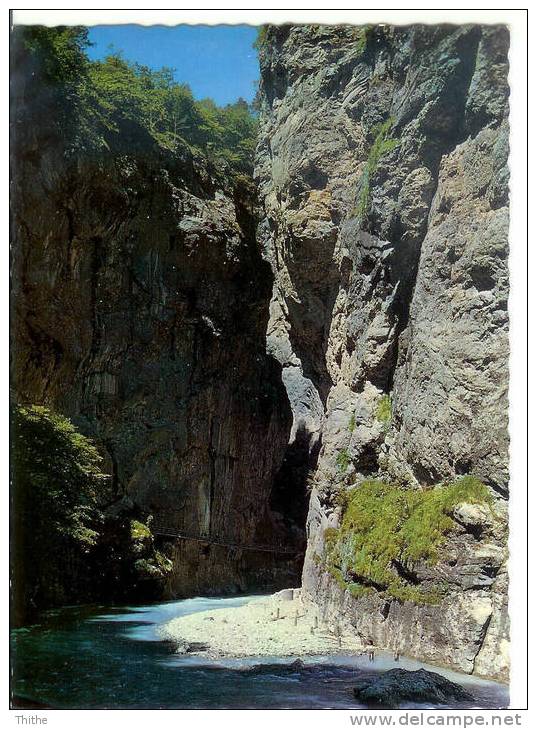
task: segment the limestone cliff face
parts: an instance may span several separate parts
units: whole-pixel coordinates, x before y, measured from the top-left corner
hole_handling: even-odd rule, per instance
[[[311,469],[307,551],[302,590],[331,616],[341,615],[368,640],[462,670],[492,676],[507,675],[506,538],[508,475],[507,388],[508,377],[507,250],[508,213],[507,32],[503,27],[453,26],[367,27],[281,26],[268,28],[261,52],[261,125],[256,174],[264,210],[258,234],[275,277],[268,330],[269,351],[279,360],[294,416],[292,435]],[[473,474],[489,487],[495,502],[495,523],[463,504],[459,508],[456,530],[450,535],[440,562],[433,568],[424,566],[411,578],[418,584],[442,583],[446,590],[441,605],[420,605],[377,597],[355,599],[341,589],[320,564],[325,528],[339,525],[338,492],[366,477],[377,476],[421,489],[464,474]],[[391,403],[392,419],[380,415],[379,405]]]
[[[101,161],[81,157],[67,165],[54,145],[17,147],[15,163],[13,274],[13,384],[18,400],[46,404],[71,417],[84,433],[93,437],[104,453],[119,499],[181,531],[240,545],[286,539],[282,516],[270,508],[272,485],[283,456],[291,423],[289,405],[281,380],[280,367],[264,350],[272,276],[256,249],[251,182],[219,178],[202,160],[123,157]],[[285,584],[296,578],[301,565],[276,557],[191,542],[178,542],[173,548],[174,570],[166,591],[171,596]]]

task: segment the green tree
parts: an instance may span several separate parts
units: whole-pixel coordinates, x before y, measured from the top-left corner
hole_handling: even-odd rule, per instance
[[[157,549],[150,528],[140,520],[141,514],[136,509],[121,507],[101,466],[102,460],[94,444],[79,432],[68,419],[41,406],[15,406],[12,410],[11,452],[12,458],[12,540],[13,622],[22,625],[42,609],[64,604],[86,602],[98,599],[112,600],[129,595],[134,599],[157,599],[161,594],[162,582],[172,567],[170,560]]]
[[[37,139],[41,136],[49,137],[51,132],[60,137],[68,144],[84,144],[88,137],[91,141],[98,121],[98,110],[89,80],[90,62],[86,54],[89,43],[87,29],[82,27],[55,27],[29,26],[14,29],[12,39],[12,66],[13,70],[11,86],[12,116],[15,132],[20,135]]]
[[[14,66],[19,70],[13,93],[17,129],[30,130],[30,134],[47,137],[47,129],[54,128],[58,141],[65,146],[67,153],[90,151],[90,152],[128,154],[176,153],[186,147],[203,154],[215,165],[243,174],[252,172],[257,122],[248,104],[242,99],[221,108],[210,99],[196,101],[188,85],[176,82],[173,69],[165,67],[157,70],[125,60],[120,53],[112,53],[102,60],[90,61],[85,53],[89,43],[86,29],[28,27],[16,31]]]
[[[151,146],[150,131],[159,114],[148,76],[143,69],[137,73],[135,67],[123,59],[120,54],[113,54],[103,60],[92,63],[90,69],[90,81],[96,97],[107,147],[124,151],[130,150],[134,152],[141,146]]]
[[[96,545],[102,520],[98,507],[107,493],[107,478],[101,470],[101,457],[93,444],[76,430],[69,420],[41,406],[14,406],[12,413],[12,492],[13,558],[16,612],[23,613],[30,609],[69,599],[74,568],[78,572],[76,579],[77,583],[82,579],[87,557]]]

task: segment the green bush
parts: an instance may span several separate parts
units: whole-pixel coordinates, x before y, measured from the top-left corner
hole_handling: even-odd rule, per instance
[[[147,540],[152,540],[152,534],[148,526],[137,520],[130,520],[130,531],[131,539],[135,542],[143,542]]]
[[[349,466],[351,461],[350,456],[348,449],[344,448],[339,452],[337,456],[336,461],[338,469],[341,473],[345,473]]]
[[[392,406],[391,399],[389,395],[386,394],[381,396],[378,403],[376,411],[376,418],[381,422],[387,424],[391,421],[392,415]]]
[[[339,533],[338,529],[331,527],[329,527],[324,530],[324,541],[326,546],[334,546],[337,540]]]
[[[372,130],[375,137],[366,162],[365,168],[360,181],[360,191],[357,205],[352,212],[353,216],[358,217],[362,223],[368,215],[370,204],[370,188],[371,178],[376,170],[381,157],[396,148],[399,144],[399,140],[389,137],[389,133],[395,119],[391,117],[383,123],[375,125]]]
[[[356,417],[354,413],[350,417],[348,425],[348,429],[351,434],[355,431],[356,425]]]
[[[267,41],[268,33],[268,25],[262,25],[258,27],[257,36],[253,44],[253,48],[258,51],[262,50]]]
[[[109,479],[101,470],[102,459],[92,441],[80,433],[67,418],[42,406],[16,406],[12,408],[11,431],[12,495],[12,541],[13,623],[22,624],[33,619],[40,610],[64,604],[72,604],[100,599],[122,599],[126,596],[156,598],[159,594],[159,581],[171,570],[171,562],[155,548],[153,536],[148,526],[128,512],[115,515],[107,515],[107,507],[118,497],[112,491]],[[143,592],[137,589],[143,580]]]
[[[368,40],[370,36],[374,26],[366,25],[356,29],[355,35],[356,39],[356,52],[358,57],[362,56],[365,51],[367,47]]]
[[[432,592],[406,583],[396,569],[396,562],[409,567],[422,560],[434,565],[438,560],[447,535],[455,526],[452,516],[455,506],[463,502],[491,504],[491,498],[487,488],[477,479],[470,475],[446,485],[440,485],[425,491],[405,488],[378,480],[369,480],[348,492],[340,527],[325,534],[325,564],[331,574],[340,576],[347,586],[355,584],[371,588],[397,599],[418,602],[437,602],[441,596],[438,590]]]
[[[154,552],[156,553],[149,558],[140,558],[134,562],[134,569],[137,580],[158,580],[162,578],[163,574],[166,574],[170,572],[172,568],[172,562],[160,552]]]
[[[154,537],[149,527],[146,524],[134,519],[130,521],[130,530],[131,544],[128,550],[126,557],[131,560],[136,557],[139,557],[134,562],[134,568],[135,578],[142,579],[160,579],[171,571],[173,564],[164,554],[154,548]]]
[[[46,536],[49,543],[69,543],[84,549],[94,546],[97,536],[96,525],[99,520],[98,504],[105,490],[107,478],[100,469],[102,459],[92,442],[77,431],[68,419],[41,406],[14,406],[12,420],[12,437],[13,473],[15,486],[14,500],[22,519],[35,521],[33,536]]]
[[[356,598],[360,598],[370,596],[375,593],[375,590],[372,588],[359,583],[345,583],[345,589],[350,593],[352,597]]]

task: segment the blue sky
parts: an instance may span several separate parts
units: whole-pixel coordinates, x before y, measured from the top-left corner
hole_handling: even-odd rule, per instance
[[[256,50],[251,47],[257,35],[257,28],[248,25],[230,26],[195,26],[181,25],[173,27],[157,26],[146,27],[135,25],[105,25],[89,27],[89,38],[94,45],[87,50],[91,59],[100,59],[110,53],[110,44],[114,51],[122,51],[124,58],[156,69],[166,66],[174,68],[176,80],[190,85],[195,98],[212,97],[218,105],[234,102],[241,97],[251,102],[255,94],[255,83],[259,76]]]

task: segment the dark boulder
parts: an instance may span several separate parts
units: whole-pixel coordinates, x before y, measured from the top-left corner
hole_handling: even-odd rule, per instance
[[[381,674],[362,678],[353,690],[355,698],[364,704],[391,707],[397,707],[400,703],[409,701],[423,703],[444,704],[456,701],[469,701],[473,699],[472,695],[461,687],[438,674],[422,669],[415,671],[410,671],[403,669],[393,669]]]

